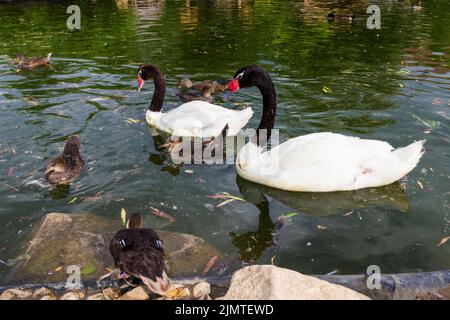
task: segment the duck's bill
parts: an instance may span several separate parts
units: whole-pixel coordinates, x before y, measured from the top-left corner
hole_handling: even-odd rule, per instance
[[[144,79],[143,81],[142,77],[138,76],[137,80],[138,82],[138,91],[142,91],[141,90],[144,85]]]
[[[230,90],[231,94],[239,90],[240,89],[238,80],[236,79],[231,80],[228,84],[228,89]]]

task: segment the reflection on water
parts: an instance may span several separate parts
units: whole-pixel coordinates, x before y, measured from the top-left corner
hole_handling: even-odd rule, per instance
[[[310,273],[325,273],[336,269],[343,273],[360,273],[370,264],[378,264],[385,273],[449,268],[449,246],[435,246],[449,231],[450,213],[448,199],[450,124],[450,9],[448,1],[423,1],[423,10],[413,11],[413,1],[379,1],[382,12],[382,30],[367,30],[365,9],[371,1],[334,0],[324,1],[255,1],[159,0],[99,1],[81,0],[82,30],[71,32],[66,27],[66,9],[70,1],[22,1],[0,3],[0,260],[6,260],[21,255],[42,215],[51,212],[86,212],[118,220],[121,208],[145,213],[146,225],[198,235],[215,245],[231,260],[238,256],[243,261],[271,263],[273,256],[275,264]],[[426,153],[417,168],[397,185],[345,193],[311,194],[285,192],[253,184],[236,177],[234,165],[215,166],[193,165],[174,166],[162,147],[166,137],[152,134],[145,123],[144,115],[152,94],[152,84],[143,92],[136,92],[136,69],[141,63],[156,63],[165,74],[167,85],[164,111],[180,105],[175,84],[182,76],[197,81],[208,79],[229,79],[238,68],[250,63],[258,64],[270,72],[277,90],[278,106],[276,125],[283,139],[320,131],[329,131],[388,141],[395,147],[426,138]],[[40,183],[47,159],[60,152],[68,135],[80,134],[87,166],[77,181],[67,189],[52,189]],[[225,106],[240,109],[250,106],[256,111],[247,126],[257,128],[261,114],[261,97],[257,89],[237,93]],[[50,68],[16,72],[10,61],[18,52],[30,57],[50,53],[55,57]],[[206,196],[226,192],[246,199],[220,207]],[[327,14],[333,9],[356,15],[352,23],[327,21]],[[178,221],[169,226],[149,213],[150,206],[170,213]],[[280,217],[291,212],[299,213],[273,237]],[[0,264],[0,277],[9,270]],[[128,118],[139,120],[135,123],[126,122]]]

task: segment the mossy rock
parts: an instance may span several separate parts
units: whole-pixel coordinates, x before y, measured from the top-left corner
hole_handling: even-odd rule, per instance
[[[66,272],[68,266],[76,265],[81,267],[81,281],[95,280],[107,273],[107,269],[113,267],[113,261],[109,252],[109,243],[116,231],[122,228],[120,222],[102,217],[88,214],[77,214],[51,213],[46,215],[38,228],[25,253],[29,258],[16,264],[7,278],[7,282],[15,284],[30,283],[52,283],[66,281],[68,276]],[[180,233],[163,231],[156,231],[164,242],[167,259],[168,272],[171,277],[199,274],[212,256],[221,256],[220,252],[202,239],[192,235]]]

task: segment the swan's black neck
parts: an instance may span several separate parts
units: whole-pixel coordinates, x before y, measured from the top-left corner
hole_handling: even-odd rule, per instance
[[[258,129],[258,137],[257,141],[258,147],[260,144],[260,137],[264,137],[266,134],[263,130],[267,130],[267,137],[265,141],[266,142],[270,139],[271,135],[271,130],[273,129],[275,121],[277,107],[276,94],[275,88],[272,81],[268,75],[265,75],[259,82],[256,86],[257,86],[261,93],[263,98],[263,110],[261,120]],[[265,143],[262,140],[261,143]],[[263,131],[259,131],[262,129]]]
[[[161,111],[163,105],[165,93],[165,80],[163,76],[159,70],[155,67],[154,67],[149,70],[150,75],[154,78],[154,84],[155,88],[153,96],[150,104],[148,109],[153,112],[157,112]]]

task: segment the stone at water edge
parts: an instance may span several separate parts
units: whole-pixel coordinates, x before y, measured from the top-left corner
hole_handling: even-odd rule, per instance
[[[141,286],[139,286],[127,292],[118,298],[118,300],[149,300],[149,296],[146,292],[144,288]]]
[[[52,296],[54,295],[52,291],[45,287],[43,287],[37,290],[33,293],[33,297],[36,299],[40,299],[45,296]]]
[[[106,269],[113,266],[113,262],[109,252],[109,242],[117,231],[123,227],[119,218],[115,220],[88,214],[75,214],[51,213],[46,215],[34,235],[26,252],[31,258],[17,263],[5,281],[12,284],[38,282],[45,283],[62,282],[66,281],[68,276],[65,272],[69,265],[81,266],[81,275],[82,281],[91,280],[96,280],[107,273]],[[213,256],[222,257],[221,253],[201,238],[189,234],[161,231],[156,231],[164,242],[167,259],[169,277],[175,277],[199,273]]]
[[[84,294],[80,292],[68,292],[64,294],[58,299],[61,300],[79,300],[84,298]]]
[[[0,296],[0,300],[6,300],[25,299],[31,299],[33,295],[31,291],[27,290],[13,289],[8,289],[3,292],[2,292]]]
[[[87,300],[108,300],[110,299],[106,297],[102,294],[104,293],[98,293],[90,296],[88,296]]]
[[[370,298],[357,292],[339,285],[332,284],[314,277],[304,275],[295,271],[270,265],[255,265],[240,269],[233,274],[230,287],[225,296],[218,299],[227,300],[236,300],[240,299],[245,300],[370,300]]]
[[[199,282],[201,283],[197,283],[193,288],[193,297],[200,300],[207,299],[208,299],[209,296],[211,292],[211,285],[207,282]]]

